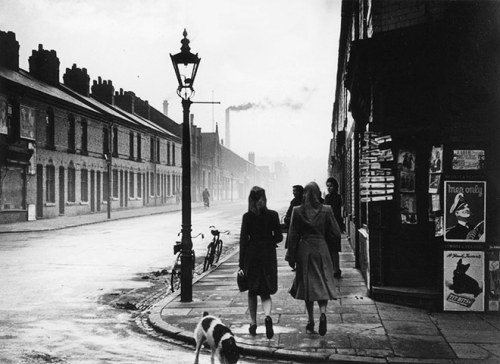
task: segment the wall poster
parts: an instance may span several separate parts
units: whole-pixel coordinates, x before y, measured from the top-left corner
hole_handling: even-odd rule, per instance
[[[20,110],[20,136],[26,139],[35,140],[35,109],[27,107],[23,105]]]
[[[431,154],[430,165],[429,169],[431,173],[441,173],[442,171],[442,163],[443,147],[442,145],[438,147],[433,146]]]
[[[484,170],[485,154],[485,150],[453,150],[453,154],[452,167],[453,170]]]
[[[406,194],[401,193],[400,196],[400,201],[401,223],[404,224],[417,224],[417,215],[416,198],[416,194]]]
[[[441,174],[437,174],[431,173],[429,176],[429,190],[428,188],[429,193],[435,194],[439,192],[439,188],[440,184]]]
[[[444,265],[443,309],[446,311],[484,311],[484,252],[480,251],[444,251]]]
[[[8,134],[7,117],[7,101],[4,99],[0,97],[0,134]]]
[[[492,250],[488,252],[489,270],[488,268],[489,278],[489,288],[488,307],[489,311],[500,311],[500,250]]]
[[[485,224],[486,204],[486,182],[482,181],[444,181],[444,219],[445,231],[444,242],[485,242],[486,232]]]

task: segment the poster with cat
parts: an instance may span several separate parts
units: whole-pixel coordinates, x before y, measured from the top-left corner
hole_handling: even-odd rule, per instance
[[[484,268],[485,256],[483,251],[444,251],[444,266],[443,311],[484,311],[484,298],[485,294],[484,275]]]

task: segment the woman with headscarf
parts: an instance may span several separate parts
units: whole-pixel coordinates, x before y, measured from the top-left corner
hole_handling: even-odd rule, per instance
[[[289,244],[285,258],[291,267],[296,269],[295,278],[289,293],[296,299],[304,300],[308,317],[306,328],[306,333],[314,333],[314,302],[318,302],[320,311],[319,334],[325,336],[327,329],[327,323],[326,312],[328,300],[336,299],[335,294],[334,275],[333,266],[329,251],[329,247],[333,246],[340,237],[340,230],[330,206],[324,205],[320,202],[320,188],[315,182],[311,182],[304,188],[304,200],[302,205],[293,209],[289,231]]]
[[[243,215],[240,238],[239,275],[245,275],[248,286],[248,306],[251,320],[249,331],[251,335],[256,335],[257,325],[257,296],[261,297],[263,310],[266,316],[265,321],[266,335],[269,340],[274,334],[271,315],[272,305],[271,295],[277,292],[277,267],[276,244],[283,240],[278,212],[267,209],[267,199],[263,188],[256,186],[251,189],[248,201],[248,211]]]

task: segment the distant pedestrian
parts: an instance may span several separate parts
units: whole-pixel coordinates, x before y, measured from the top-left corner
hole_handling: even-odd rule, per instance
[[[206,189],[202,192],[202,197],[204,204],[205,208],[208,208],[209,206],[210,192],[209,194],[208,188],[204,188]]]
[[[308,317],[306,328],[306,333],[314,333],[314,302],[317,301],[320,309],[319,334],[323,336],[327,330],[327,323],[326,312],[328,300],[336,299],[333,272],[333,266],[329,250],[340,237],[340,231],[330,206],[324,205],[320,202],[320,188],[314,181],[305,186],[303,205],[293,208],[289,233],[290,237],[289,244],[285,258],[291,267],[296,269],[295,278],[289,292],[296,299],[304,300]]]
[[[240,241],[239,269],[238,274],[246,277],[248,288],[248,306],[251,320],[249,331],[251,335],[256,335],[257,325],[257,296],[261,297],[262,306],[265,314],[266,337],[272,339],[274,333],[271,315],[272,305],[271,295],[277,292],[277,268],[276,245],[283,240],[278,213],[267,208],[267,200],[264,188],[256,186],[251,189],[248,201],[248,211],[243,215],[241,228]]]
[[[284,224],[287,231],[288,231],[290,224],[291,216],[293,207],[301,205],[303,197],[303,193],[304,189],[302,185],[294,185],[292,188],[292,192],[294,197],[290,202],[290,204],[285,216],[284,220]],[[287,238],[285,241],[285,248],[289,247],[288,246],[288,236],[287,234]]]
[[[326,182],[328,193],[325,197],[324,204],[331,206],[333,213],[341,232],[345,232],[345,225],[343,221],[341,212],[342,202],[342,198],[338,192],[339,188],[339,185],[336,179],[332,177],[329,177]],[[331,247],[330,251],[334,267],[334,278],[341,278],[342,272],[340,268],[339,252],[341,251],[341,239],[338,239]]]

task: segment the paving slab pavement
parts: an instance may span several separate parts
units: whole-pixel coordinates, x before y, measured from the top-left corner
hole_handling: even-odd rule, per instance
[[[279,274],[279,290],[273,297],[273,316],[275,335],[270,341],[265,337],[264,316],[259,302],[257,337],[253,337],[248,334],[249,317],[247,307],[247,294],[238,292],[236,281],[236,272],[238,268],[238,251],[223,258],[215,268],[195,278],[193,285],[193,303],[180,303],[180,292],[175,292],[153,305],[149,314],[149,322],[158,331],[165,335],[193,344],[193,331],[204,310],[218,316],[232,329],[244,355],[296,362],[369,363],[500,363],[500,315],[495,313],[449,312],[429,312],[425,310],[372,301],[364,280],[359,270],[355,268],[353,252],[345,237],[342,242],[341,265],[343,277],[337,281],[338,300],[328,302],[328,333],[324,336],[305,334],[306,316],[304,302],[295,300],[288,294],[294,274],[284,260],[285,251],[281,244],[278,250]],[[179,205],[153,207],[131,210],[113,211],[108,221],[106,212],[93,214],[0,225],[0,233],[18,233],[61,229],[70,227],[179,210]]]
[[[278,250],[278,270],[279,288],[277,293],[272,296],[273,306],[274,337],[269,341],[265,335],[264,316],[259,299],[257,336],[253,337],[248,333],[249,321],[246,292],[239,293],[236,282],[236,273],[238,269],[238,250],[227,256],[215,268],[196,278],[193,284],[193,301],[186,303],[180,301],[180,292],[176,292],[154,305],[149,313],[149,322],[158,332],[194,345],[193,330],[205,311],[217,316],[232,329],[243,354],[258,358],[267,358],[296,362],[357,363],[500,363],[500,316],[493,313],[468,313],[428,312],[422,309],[377,302],[369,298],[364,279],[359,270],[355,268],[354,255],[347,240],[343,238],[341,258],[342,278],[336,280],[338,299],[328,302],[328,330],[325,336],[304,333],[307,318],[303,301],[294,300],[288,293],[294,274],[284,259],[285,251],[280,243]],[[319,309],[315,307],[316,324],[318,328]]]

